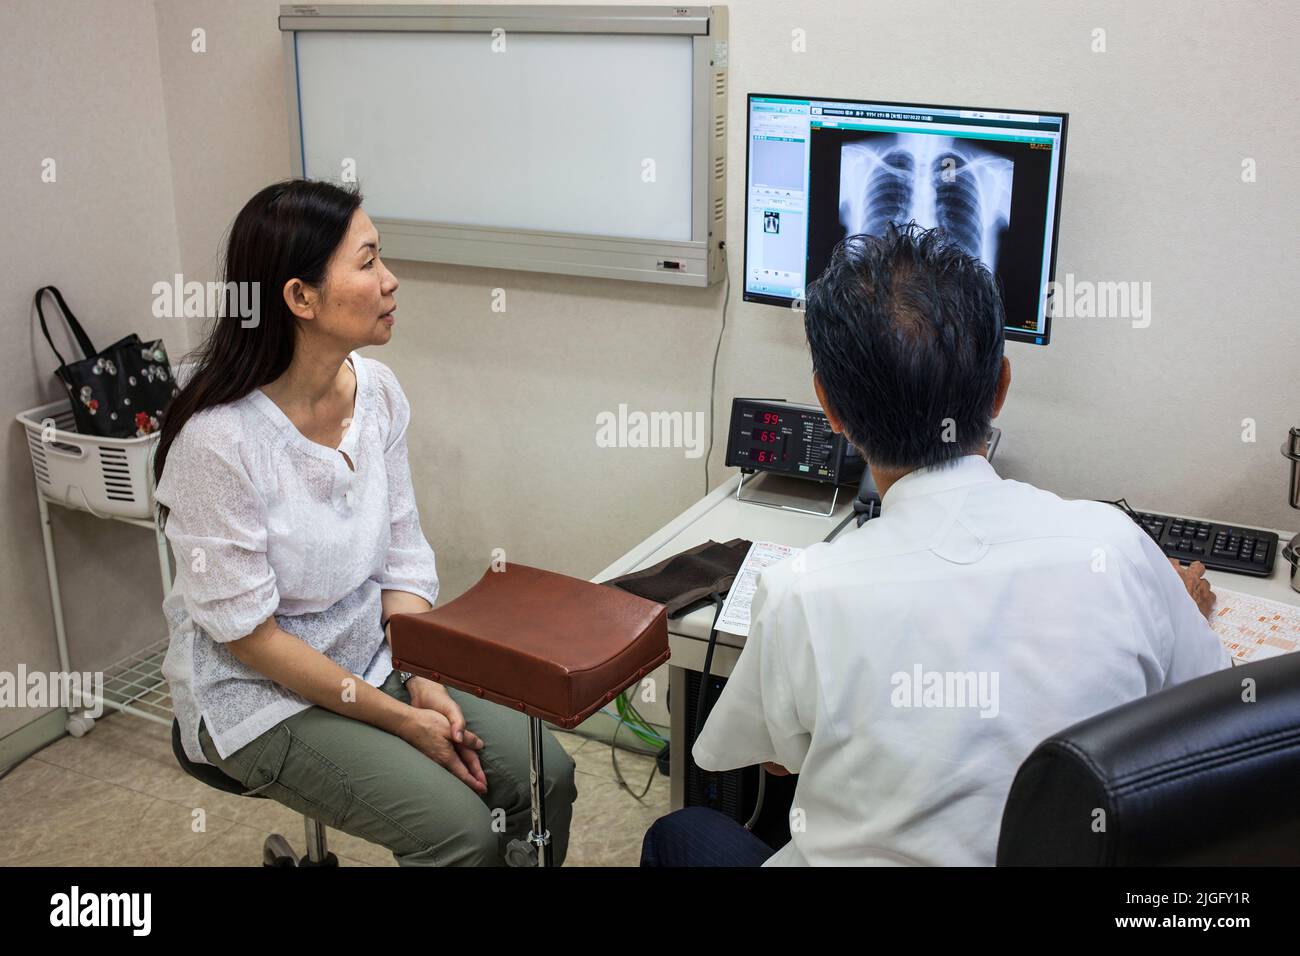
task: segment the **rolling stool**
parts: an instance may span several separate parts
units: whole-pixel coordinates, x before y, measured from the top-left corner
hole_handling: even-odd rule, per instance
[[[532,827],[526,844],[514,840],[508,852],[509,862],[550,867],[554,862],[545,812],[542,719],[569,730],[669,658],[666,607],[622,590],[523,565],[512,564],[502,571],[489,570],[471,589],[444,606],[420,613],[395,613],[389,618],[393,668],[422,676],[518,710],[528,715]]]
[[[326,841],[327,827],[304,814],[307,855],[298,861],[287,839],[278,833],[267,836],[263,849],[263,866],[268,867],[338,867],[337,855],[327,850]],[[185,751],[181,740],[179,724],[173,719],[171,736],[173,752],[182,769],[197,780],[215,789],[241,796],[245,795],[245,787],[213,765],[191,761]],[[261,793],[250,795],[255,798],[264,798]]]

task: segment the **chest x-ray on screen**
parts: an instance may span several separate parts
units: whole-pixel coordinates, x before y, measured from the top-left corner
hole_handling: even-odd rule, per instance
[[[999,244],[1010,222],[1014,160],[985,151],[969,139],[919,133],[876,134],[840,146],[840,220],[848,234],[880,235],[890,221],[901,224],[913,220],[926,228],[941,226],[965,251],[983,261],[990,271],[997,272]]]

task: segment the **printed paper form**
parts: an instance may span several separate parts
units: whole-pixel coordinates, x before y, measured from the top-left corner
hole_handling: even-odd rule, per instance
[[[803,549],[783,545],[772,542],[754,541],[729,591],[717,624],[717,630],[745,637],[749,635],[751,620],[751,608],[760,572],[770,565],[802,553]]]
[[[1236,663],[1267,658],[1300,649],[1300,607],[1222,588],[1215,590],[1217,600],[1209,622]]]

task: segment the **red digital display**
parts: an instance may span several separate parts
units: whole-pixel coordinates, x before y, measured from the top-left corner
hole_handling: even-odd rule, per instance
[[[824,481],[836,481],[842,452],[822,410],[816,406],[784,404],[778,400],[734,399],[726,462],[729,467],[739,467],[745,472],[776,472],[795,477]]]

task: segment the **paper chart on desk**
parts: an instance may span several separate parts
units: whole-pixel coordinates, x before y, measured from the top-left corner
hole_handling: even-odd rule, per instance
[[[729,591],[716,627],[720,631],[747,637],[750,630],[752,601],[757,588],[759,574],[765,568],[780,561],[799,555],[804,550],[771,542],[755,541],[751,546]]]
[[[1210,619],[1211,626],[1236,662],[1257,660],[1295,651],[1300,647],[1300,607],[1226,589],[1216,589],[1216,603]]]

